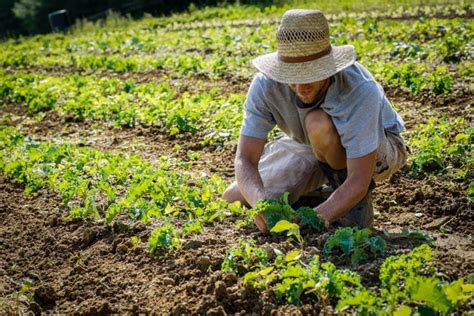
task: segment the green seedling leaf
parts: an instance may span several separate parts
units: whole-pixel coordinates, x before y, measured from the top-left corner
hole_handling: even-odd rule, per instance
[[[247,271],[255,265],[258,266],[262,266],[268,262],[268,255],[265,249],[255,247],[252,240],[247,241],[245,240],[241,240],[238,245],[226,251],[223,262],[221,266],[221,270],[225,272],[232,272],[237,273],[239,269],[237,268],[240,266]]]
[[[203,227],[200,221],[198,220],[190,220],[183,225],[183,232],[186,233],[199,233],[203,232]]]
[[[296,212],[296,216],[298,217],[300,221],[300,225],[304,226],[306,225],[311,227],[317,232],[322,232],[324,229],[324,221],[319,217],[314,209],[310,207],[300,207]]]
[[[368,243],[370,247],[370,251],[373,253],[380,252],[380,253],[384,253],[386,249],[386,244],[385,240],[380,237],[376,236],[368,239]]]
[[[285,261],[288,262],[294,261],[299,259],[301,256],[301,252],[298,250],[294,250],[290,252],[285,256]]]
[[[393,316],[408,316],[412,315],[412,310],[409,306],[405,305],[401,305],[395,312],[394,310]]]
[[[362,249],[360,248],[356,248],[352,253],[351,257],[351,261],[352,265],[356,265],[360,263],[361,262],[365,261],[368,257],[367,253]]]
[[[291,223],[285,220],[282,220],[277,223],[276,224],[271,230],[272,233],[281,233],[286,231],[287,233],[286,235],[289,237],[295,237],[299,243],[303,243],[303,239],[300,233],[299,227],[296,223]]]
[[[285,231],[289,231],[290,230],[299,228],[299,226],[297,224],[288,222],[287,220],[281,220],[275,224],[271,230],[271,232],[277,233],[281,233]]]
[[[446,313],[450,310],[452,306],[446,295],[442,290],[440,286],[440,280],[433,278],[424,278],[418,277],[415,284],[410,288],[411,299],[415,301],[420,301],[426,303],[430,307],[434,309],[439,312]]]
[[[323,252],[324,254],[328,255],[334,247],[338,247],[342,250],[345,255],[349,255],[349,254],[353,249],[355,244],[354,233],[353,228],[349,227],[340,228],[329,238],[324,247]]]
[[[259,271],[259,275],[265,276],[271,273],[274,269],[274,267],[272,266],[265,268]]]
[[[271,230],[279,221],[284,220],[291,221],[294,211],[288,203],[288,191],[277,200],[269,198],[264,200],[257,203],[256,207],[252,210],[251,214],[263,214],[267,227]]]
[[[368,259],[369,255],[369,249],[372,254],[385,252],[386,244],[384,240],[377,236],[371,237],[372,233],[369,228],[362,229],[347,227],[344,228],[339,228],[327,241],[323,249],[323,254],[328,255],[335,250],[340,249],[344,256],[350,256],[352,264],[355,265]]]
[[[167,224],[163,226],[158,228],[157,228],[152,232],[148,242],[149,242],[149,251],[153,254],[157,248],[169,249],[176,248],[180,247],[180,242],[178,233],[175,229],[171,224]]]

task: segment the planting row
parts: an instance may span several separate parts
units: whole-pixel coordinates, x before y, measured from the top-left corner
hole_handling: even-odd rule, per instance
[[[161,29],[117,31],[102,28],[94,34],[78,34],[73,36],[64,34],[52,34],[36,36],[20,41],[12,39],[1,44],[2,53],[29,52],[30,61],[34,63],[37,56],[50,57],[76,54],[80,57],[84,55],[105,55],[120,54],[126,57],[135,54],[149,54],[158,57],[171,53],[182,54],[190,50],[207,53],[215,51],[225,55],[256,55],[275,50],[276,46],[275,34],[277,26],[256,21],[259,26],[224,27],[209,29],[166,31]],[[404,48],[393,44],[408,42],[412,45],[411,50],[400,58],[411,57],[417,54],[422,58],[434,59],[440,57],[443,61],[455,63],[468,58],[468,51],[473,25],[469,19],[422,19],[414,21],[397,21],[368,19],[360,21],[351,18],[347,18],[339,22],[330,24],[331,33],[336,44],[353,42],[361,55],[371,52],[364,48],[376,49],[376,53],[389,51],[394,57]]]
[[[355,313],[365,315],[375,314],[382,315],[411,315],[443,313],[447,314],[456,310],[465,310],[474,293],[474,285],[471,280],[460,279],[450,283],[438,278],[431,264],[431,248],[425,244],[404,255],[386,258],[380,268],[378,288],[367,287],[362,284],[360,276],[356,273],[346,269],[339,269],[331,262],[320,263],[320,255],[303,256],[301,251],[294,250],[285,254],[279,250],[258,248],[250,241],[241,241],[239,245],[227,251],[222,267],[223,271],[236,273],[243,278],[243,282],[261,290],[270,290],[278,301],[289,304],[316,303],[321,308],[320,313],[330,312],[327,307],[335,305],[339,313]],[[355,239],[345,238],[343,245],[355,244]]]
[[[130,30],[126,32],[111,32],[106,29],[96,34],[75,37],[61,34],[34,37],[19,43],[13,40],[3,43],[0,56],[3,66],[27,67],[32,65],[38,67],[65,67],[80,70],[110,70],[118,72],[129,72],[159,69],[165,74],[172,77],[193,76],[203,76],[210,79],[234,77],[250,77],[253,71],[248,62],[255,56],[276,50],[275,38],[276,26],[262,24],[258,27],[222,28],[164,32],[160,29],[144,30]],[[472,21],[459,19],[445,20],[433,19],[421,20],[410,23],[403,21],[383,21],[371,20],[359,21],[348,18],[332,26],[333,43],[339,45],[349,43],[355,46],[361,62],[388,86],[403,87],[414,95],[424,90],[437,94],[449,93],[453,88],[455,77],[459,86],[472,83]]]
[[[60,77],[15,73],[10,75],[3,74],[0,79],[0,103],[25,104],[31,112],[46,111],[52,109],[62,116],[76,121],[91,120],[109,122],[117,126],[132,127],[136,125],[157,126],[161,128],[170,135],[185,133],[197,134],[205,144],[223,143],[237,138],[239,126],[242,119],[242,105],[245,99],[244,95],[232,94],[226,97],[220,96],[218,88],[213,88],[207,91],[191,94],[187,92],[179,94],[179,90],[165,81],[160,84],[149,83],[139,84],[132,80],[123,81],[118,79],[98,78],[91,76],[68,75]],[[198,91],[200,82],[195,84]]]
[[[45,187],[61,197],[62,207],[68,210],[72,219],[81,219],[85,218],[104,219],[110,224],[119,214],[128,214],[132,219],[148,222],[157,219],[167,222],[171,220],[189,221],[183,227],[184,232],[201,231],[201,222],[210,222],[222,219],[233,214],[240,216],[237,226],[252,225],[253,215],[261,212],[270,218],[269,225],[275,233],[280,234],[288,230],[283,226],[290,218],[284,216],[288,211],[292,212],[285,194],[280,201],[260,203],[256,210],[244,211],[238,203],[230,205],[218,198],[227,184],[216,175],[193,174],[190,170],[191,164],[164,156],[154,165],[142,160],[137,156],[118,153],[102,152],[98,150],[67,144],[58,144],[47,142],[40,143],[22,135],[12,128],[0,127],[0,172],[13,182],[25,186],[25,194],[34,194]],[[297,213],[302,226],[308,225],[315,231],[319,232],[323,230],[322,223],[311,208],[301,208]],[[152,235],[150,243],[156,245],[162,234],[171,236],[164,239],[171,241],[169,245],[160,247],[169,248],[178,246],[172,240],[178,240],[176,231],[172,225],[168,224],[155,231]],[[301,244],[303,242],[298,226],[296,225],[297,234],[293,234]],[[336,241],[328,250],[338,245]],[[150,251],[157,250],[155,245]],[[380,244],[375,241],[374,246]]]
[[[69,144],[39,143],[29,137],[25,137],[12,128],[0,127],[0,171],[12,181],[25,186],[25,193],[32,194],[42,188],[47,188],[61,195],[63,207],[69,210],[71,218],[105,218],[109,224],[118,214],[127,214],[137,220],[148,222],[153,219],[165,219],[170,216],[177,219],[210,221],[225,218],[228,204],[218,198],[227,184],[217,175],[209,176],[192,173],[189,169],[191,164],[164,156],[160,157],[157,166],[141,160],[138,156],[119,153],[111,153]]]
[[[257,26],[262,23],[267,24],[275,24],[279,23],[279,18],[290,6],[286,5],[281,7],[268,7],[261,10],[254,8],[246,7],[247,11],[253,9],[252,12],[233,10],[224,10],[221,8],[207,8],[191,14],[182,14],[173,16],[169,18],[152,19],[147,18],[140,21],[140,28],[152,28],[163,27],[169,30],[185,30],[203,28],[219,28],[229,26],[236,27],[244,25],[251,26]],[[321,7],[317,8],[326,13],[325,15],[329,21],[334,22],[348,18],[357,20],[374,19],[380,20],[385,19],[395,19],[393,20],[406,19],[442,17],[450,18],[455,17],[468,17],[472,15],[472,5],[466,3],[464,6],[444,4],[444,5],[415,6],[392,8],[386,8],[382,11],[379,9],[369,10],[367,7],[363,12],[346,11],[335,13],[327,13],[332,11]],[[83,31],[86,24],[89,29],[92,24],[80,23],[77,28],[76,32]],[[314,5],[312,4],[307,8],[314,9]],[[299,8],[305,8],[304,5],[298,5]],[[254,19],[248,19],[248,15],[254,17]],[[259,19],[260,23],[256,22],[255,18]]]

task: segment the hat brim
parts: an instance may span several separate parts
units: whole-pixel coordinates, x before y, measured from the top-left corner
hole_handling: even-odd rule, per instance
[[[254,59],[252,63],[259,71],[274,80],[282,83],[293,84],[304,84],[326,79],[349,66],[355,62],[356,56],[355,48],[351,45],[343,45],[341,46],[332,46],[331,52],[327,55],[312,61],[297,63],[288,63],[280,61],[276,52],[260,56]]]

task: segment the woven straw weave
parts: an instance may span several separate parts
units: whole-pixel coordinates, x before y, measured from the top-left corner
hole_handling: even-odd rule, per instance
[[[327,20],[321,11],[315,10],[289,10],[283,15],[277,34],[277,52],[264,55],[258,57],[252,61],[253,65],[260,71],[272,79],[284,83],[308,83],[325,79],[353,64],[355,61],[356,56],[354,47],[350,45],[336,46],[331,46],[329,38],[329,26]],[[288,60],[288,58],[296,58],[296,60]]]
[[[329,38],[329,26],[327,21],[321,11],[313,10],[309,12],[309,10],[290,10],[285,13],[277,33],[277,39],[278,51],[282,56],[295,57],[311,55],[319,52],[325,49],[330,45]]]

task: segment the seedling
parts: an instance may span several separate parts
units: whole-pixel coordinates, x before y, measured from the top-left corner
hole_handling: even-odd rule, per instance
[[[401,233],[390,233],[384,230],[384,234],[388,239],[405,238],[419,240],[422,242],[427,242],[425,243],[431,244],[433,240],[426,232],[416,229],[410,229],[409,227],[405,226],[404,226]]]
[[[221,270],[225,272],[232,272],[237,273],[239,270],[239,265],[243,270],[248,271],[257,266],[262,266],[268,262],[268,255],[265,249],[255,247],[252,240],[244,241],[246,240],[241,240],[237,246],[233,248],[226,251],[224,260],[221,266]]]
[[[179,247],[181,243],[179,239],[178,233],[175,229],[171,224],[165,224],[164,226],[154,229],[148,241],[149,245],[149,249],[150,253],[154,253],[157,248],[168,249],[175,249]]]
[[[275,224],[270,231],[273,233],[277,233],[277,234],[285,232],[287,237],[294,237],[301,244],[303,243],[303,239],[300,233],[300,230],[298,225],[294,223],[291,223],[285,220],[281,220]]]
[[[326,255],[328,255],[337,249],[341,249],[343,257],[350,256],[352,265],[356,265],[368,259],[370,253],[374,254],[379,253],[384,253],[386,248],[386,242],[381,238],[377,236],[371,237],[372,232],[369,228],[362,229],[347,227],[343,228],[339,228],[327,241],[322,252]]]
[[[183,232],[188,234],[191,233],[199,233],[203,232],[203,228],[201,222],[198,220],[190,220],[183,225]]]
[[[317,232],[320,232],[324,230],[324,222],[317,214],[315,210],[309,207],[301,207],[295,211],[288,202],[288,192],[285,192],[278,200],[274,199],[267,199],[257,203],[256,207],[252,212],[255,214],[263,214],[268,228],[271,232],[277,234],[287,232],[287,236],[294,236],[301,244],[303,240],[300,233],[299,226],[295,222],[299,223],[300,226],[309,226]]]

